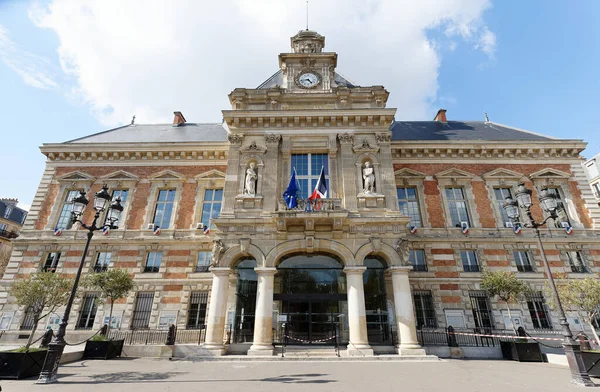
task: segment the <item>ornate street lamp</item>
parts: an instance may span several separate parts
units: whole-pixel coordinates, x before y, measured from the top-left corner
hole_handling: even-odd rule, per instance
[[[527,221],[523,226],[535,229],[535,234],[547,277],[551,288],[558,313],[560,323],[562,327],[563,341],[563,346],[571,372],[571,382],[578,385],[594,387],[595,385],[591,380],[582,359],[581,355],[580,344],[574,339],[564,312],[542,243],[539,228],[545,224],[550,219],[556,220],[558,216],[556,212],[557,208],[557,204],[556,197],[546,188],[541,189],[539,193],[539,200],[542,208],[549,215],[541,222],[536,222],[531,213],[532,199],[531,197],[532,191],[520,183],[516,195],[516,201],[509,197],[505,199],[503,206],[509,217],[515,224],[519,222],[519,207],[525,210]]]
[[[94,210],[96,211],[92,225],[87,225],[80,220],[83,214],[85,208],[89,202],[85,196],[85,192],[81,190],[79,195],[72,200],[73,207],[71,212],[73,223],[79,222],[84,229],[88,230],[87,239],[83,253],[69,298],[57,334],[49,345],[48,350],[39,379],[37,381],[38,384],[46,384],[56,382],[57,371],[66,343],[64,339],[71,309],[76,293],[82,270],[88,250],[94,231],[102,230],[106,228],[115,228],[114,224],[118,221],[123,210],[120,198],[116,198],[109,208],[106,219],[108,223],[100,226],[96,226],[97,221],[101,214],[109,204],[111,200],[107,185],[104,185],[101,191],[97,192],[94,198]]]

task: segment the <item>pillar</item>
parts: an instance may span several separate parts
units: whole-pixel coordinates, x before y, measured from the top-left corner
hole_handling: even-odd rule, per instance
[[[373,350],[370,346],[368,340],[366,320],[365,299],[364,292],[363,275],[366,269],[366,266],[348,266],[344,268],[344,273],[346,274],[347,286],[348,314],[349,332],[349,343],[347,347],[347,353],[351,356],[373,356]]]
[[[253,343],[248,352],[248,356],[269,356],[273,355],[272,337],[273,337],[272,322],[273,306],[274,276],[277,271],[276,268],[268,268],[259,267],[255,268],[258,278],[257,296],[255,314],[254,332]]]
[[[229,285],[229,280],[230,268],[218,267],[214,267],[210,269],[213,274],[210,302],[208,312],[206,335],[205,342],[203,346],[211,355],[223,355],[225,352],[225,347],[223,343],[224,339],[224,333],[227,305],[227,300]]]
[[[408,277],[408,273],[412,267],[408,266],[394,266],[390,268],[392,279],[396,318],[400,342],[397,348],[398,355],[425,355],[425,350],[421,348],[417,340],[416,327],[412,295]]]

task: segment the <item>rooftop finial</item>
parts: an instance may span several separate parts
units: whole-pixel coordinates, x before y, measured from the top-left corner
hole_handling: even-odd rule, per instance
[[[136,116],[134,114],[131,121],[131,125],[134,125],[135,119]]]
[[[488,116],[487,112],[484,112],[484,114],[485,122],[489,122],[490,121]]]
[[[310,30],[309,29],[309,18],[308,20],[309,16],[308,5],[308,0],[306,2],[306,31]]]

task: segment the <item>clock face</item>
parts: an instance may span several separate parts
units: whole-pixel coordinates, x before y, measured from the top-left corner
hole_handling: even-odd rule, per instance
[[[315,74],[311,72],[307,72],[300,74],[297,78],[297,82],[300,87],[307,88],[311,88],[315,86],[320,82],[320,78]]]

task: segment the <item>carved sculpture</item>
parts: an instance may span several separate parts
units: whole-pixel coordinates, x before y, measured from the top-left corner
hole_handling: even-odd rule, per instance
[[[409,266],[410,264],[410,256],[409,252],[408,240],[405,238],[401,238],[398,242],[396,246],[396,250],[401,260],[401,265],[404,266]]]
[[[363,193],[368,194],[375,193],[375,178],[374,169],[371,165],[370,161],[365,162],[365,166],[362,171],[363,175],[364,185]]]
[[[254,162],[251,162],[246,170],[245,184],[244,193],[245,194],[253,196],[256,194],[256,183],[257,177],[256,166]]]
[[[217,266],[219,265],[219,261],[221,257],[225,251],[225,246],[221,240],[217,239],[213,241],[212,256],[212,261],[213,265]]]

